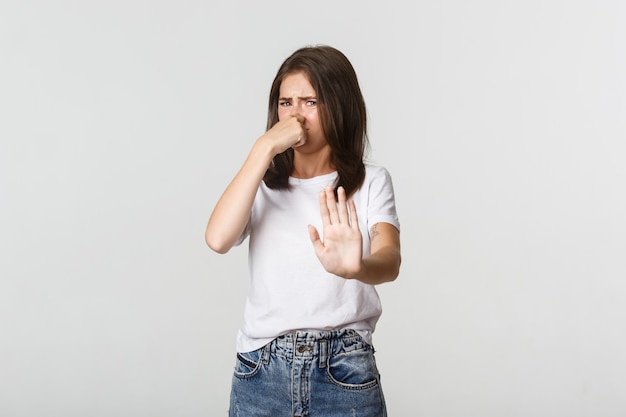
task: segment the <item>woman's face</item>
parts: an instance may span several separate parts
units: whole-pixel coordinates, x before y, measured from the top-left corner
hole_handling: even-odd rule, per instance
[[[278,116],[279,120],[292,116],[298,116],[303,119],[303,127],[306,133],[306,140],[305,144],[295,149],[301,152],[314,152],[328,145],[322,129],[318,113],[317,98],[316,92],[304,73],[300,72],[285,76],[281,83],[279,91],[278,110]]]

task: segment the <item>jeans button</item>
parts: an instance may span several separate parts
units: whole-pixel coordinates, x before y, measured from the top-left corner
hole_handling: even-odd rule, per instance
[[[298,347],[298,351],[299,353],[303,353],[306,349],[306,346],[302,345]]]

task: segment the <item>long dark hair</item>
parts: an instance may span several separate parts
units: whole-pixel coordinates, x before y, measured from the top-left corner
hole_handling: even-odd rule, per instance
[[[338,177],[334,187],[343,186],[348,196],[355,192],[361,185],[365,177],[364,155],[368,144],[366,112],[365,104],[354,69],[345,55],[333,47],[323,45],[300,48],[284,61],[278,71],[271,87],[269,98],[267,126],[268,130],[278,122],[278,103],[280,86],[285,76],[300,72],[305,73],[316,92],[318,110],[321,126],[331,150],[331,162],[337,171]],[[293,169],[294,152],[291,148],[275,156],[264,176],[264,181],[270,189],[289,189],[288,179]]]

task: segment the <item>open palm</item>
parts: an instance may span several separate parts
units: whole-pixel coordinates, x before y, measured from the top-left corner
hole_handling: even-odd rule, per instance
[[[323,230],[323,241],[315,226],[309,225],[309,232],[316,254],[326,271],[345,278],[353,278],[360,272],[362,264],[362,236],[358,224],[358,219],[354,202],[346,200],[345,190],[340,186],[337,192],[338,197],[336,201],[331,187],[320,193],[319,199]]]

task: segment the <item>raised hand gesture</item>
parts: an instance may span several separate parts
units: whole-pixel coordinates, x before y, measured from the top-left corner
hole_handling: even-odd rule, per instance
[[[319,200],[323,229],[323,241],[320,237],[319,233],[313,225],[308,226],[309,234],[317,256],[326,271],[344,278],[355,278],[362,271],[362,236],[358,224],[358,219],[355,205],[353,200],[347,201],[344,187],[339,187],[337,193],[338,198],[336,201],[332,187],[328,187],[325,191],[320,193]]]

